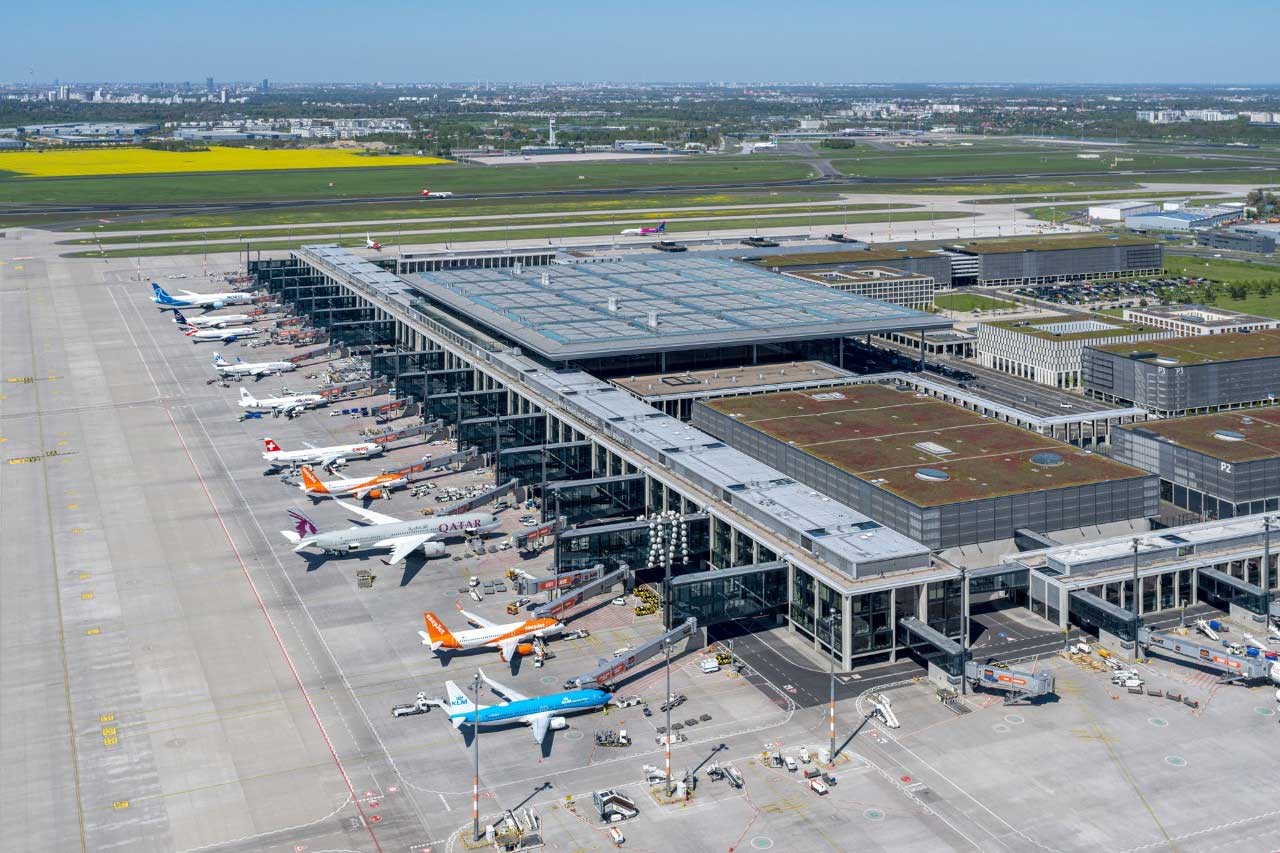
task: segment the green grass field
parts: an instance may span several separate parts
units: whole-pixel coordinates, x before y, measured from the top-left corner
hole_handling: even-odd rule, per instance
[[[1218,259],[1166,254],[1164,260],[1166,272],[1173,275],[1208,279],[1229,284],[1243,284],[1267,281],[1280,281],[1280,260],[1275,265]]]
[[[832,158],[833,165],[849,176],[912,178],[947,176],[967,177],[972,176],[1033,174],[1047,172],[1061,173],[1118,172],[1148,169],[1192,169],[1217,165],[1233,165],[1228,161],[1217,161],[1199,157],[1129,152],[1121,155],[1127,159],[1112,166],[1112,158],[1106,154],[1095,160],[1079,159],[1075,153],[1046,151],[1009,153],[983,152],[965,154],[868,156],[851,158]]]
[[[434,190],[474,193],[712,185],[725,183],[786,181],[813,177],[814,169],[797,160],[778,158],[719,157],[650,162],[488,166],[443,165],[416,167],[347,168],[343,169],[61,178],[0,178],[0,203],[31,204],[121,204],[326,198],[405,197],[416,196],[424,186]]]
[[[662,196],[633,195],[574,197],[559,199],[532,198],[488,199],[462,199],[404,202],[376,202],[342,205],[309,206],[178,216],[139,217],[139,221],[106,223],[109,230],[133,230],[221,228],[269,225],[307,225],[315,223],[385,220],[415,220],[428,221],[442,217],[606,212],[623,209],[645,210],[678,207],[700,207],[726,205],[762,205],[838,200],[838,193],[805,191],[800,188],[782,188],[772,191],[742,192],[674,192]],[[96,231],[98,226],[87,226],[76,230]],[[879,205],[866,204],[863,209],[874,209]]]
[[[977,294],[963,293],[952,293],[937,296],[934,300],[934,305],[942,309],[963,312],[969,312],[975,310],[989,310],[1006,309],[1015,307],[1014,303]]]
[[[618,233],[611,225],[586,225],[579,227],[548,226],[507,233],[502,226],[487,229],[427,235],[412,241],[412,245],[453,245],[466,242],[502,240],[508,236],[514,241],[591,236],[610,236]],[[164,244],[137,248],[94,250],[70,253],[67,257],[136,257],[244,251],[246,243],[254,250],[286,250],[296,248],[301,240],[251,239],[247,241],[211,243],[207,245],[179,246]],[[845,221],[883,221],[879,214],[860,214],[859,216],[827,215],[792,219],[768,217],[734,223],[744,232],[755,228],[794,227],[810,224],[839,224]],[[728,227],[730,223],[698,222],[672,222],[668,227],[668,235],[695,234],[719,227]],[[894,216],[894,222],[928,220],[931,216],[929,212],[909,211]],[[361,232],[358,237],[322,241],[352,247],[364,247],[364,236]],[[940,211],[933,215],[938,220],[965,217],[965,213],[956,211]],[[383,239],[384,245],[391,246],[395,244]]]
[[[263,239],[281,237],[300,239],[341,235],[345,232],[375,234],[384,241],[393,233],[409,234],[424,233],[421,226],[428,226],[430,230],[501,230],[509,225],[514,227],[544,223],[548,226],[591,223],[608,223],[617,233],[623,228],[639,223],[654,224],[660,220],[668,222],[671,230],[678,223],[694,219],[736,218],[738,224],[749,228],[753,221],[741,217],[772,218],[797,224],[807,222],[808,215],[827,218],[835,214],[850,214],[846,220],[851,224],[904,219],[905,208],[919,205],[886,206],[871,204],[737,208],[679,212],[662,210],[636,214],[620,219],[615,214],[550,214],[536,218],[512,219],[497,216],[480,219],[451,219],[447,221],[419,220],[373,227],[309,226],[270,228],[238,233],[233,229],[229,232],[173,233],[84,237],[62,241],[64,245],[160,243],[209,238]],[[882,211],[875,215],[862,213],[869,210]]]
[[[904,184],[853,184],[841,187],[842,191],[849,193],[896,193],[925,194],[1015,196],[1035,194],[1086,193],[1115,190],[1138,189],[1142,186],[1130,178],[1099,178],[1073,180],[1047,180],[1032,182],[984,182]],[[994,199],[991,203],[1003,203],[1005,199]]]
[[[973,200],[967,203],[978,205],[1016,203],[1014,204],[1041,204],[1056,203],[1060,207],[1094,204],[1111,200],[1182,198],[1210,195],[1216,195],[1211,191],[1173,191],[1169,190],[1133,193],[1129,192],[1093,193],[1076,189],[1073,193],[1057,193]]]

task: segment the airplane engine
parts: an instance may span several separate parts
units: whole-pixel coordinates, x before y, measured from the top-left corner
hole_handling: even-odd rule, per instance
[[[525,656],[533,654],[534,650],[533,644],[529,643],[519,643],[516,648],[516,654],[518,655]]]
[[[568,729],[568,723],[566,718],[562,716],[556,716],[551,718],[549,725],[550,729],[556,731]]]
[[[379,489],[373,489],[368,492],[368,497],[372,499],[381,499],[383,496],[383,490]]]
[[[213,303],[211,307],[215,309],[220,309],[225,307],[225,303],[221,301],[218,301]]]
[[[446,548],[442,543],[436,542],[427,542],[422,545],[421,549],[424,555],[427,559],[431,559],[444,556],[446,552]]]

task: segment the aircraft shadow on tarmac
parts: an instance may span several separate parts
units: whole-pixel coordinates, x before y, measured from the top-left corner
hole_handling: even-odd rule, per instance
[[[528,730],[529,726],[524,722],[514,722],[497,725],[484,725],[484,733],[486,737],[495,733],[520,729]],[[540,746],[541,758],[546,759],[551,756],[556,735],[556,731],[549,728]],[[473,725],[465,722],[458,729],[462,734],[465,748],[471,749],[475,735]]]

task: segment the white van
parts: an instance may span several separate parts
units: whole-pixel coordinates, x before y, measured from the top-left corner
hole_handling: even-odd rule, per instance
[[[719,672],[721,668],[718,662],[713,658],[703,658],[700,662],[700,668],[703,673],[712,673]]]

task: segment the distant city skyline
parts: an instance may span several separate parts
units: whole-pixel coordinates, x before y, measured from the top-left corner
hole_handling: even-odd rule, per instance
[[[814,0],[786,5],[711,0],[679,6],[552,0],[537,6],[501,0],[475,6],[428,7],[399,0],[359,8],[326,0],[264,4],[239,0],[177,8],[151,0],[132,0],[105,17],[100,4],[69,0],[55,5],[23,4],[9,11],[6,27],[13,35],[0,58],[0,81],[17,84],[52,81],[190,81],[197,86],[207,80],[325,82],[560,81],[810,81],[834,84],[871,82],[1144,84],[1275,84],[1274,41],[1278,17],[1272,0],[1247,0],[1211,7],[1185,0],[1168,0],[1157,9],[1092,0],[1052,8],[995,0],[980,5],[921,0],[906,7]]]

